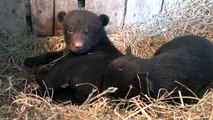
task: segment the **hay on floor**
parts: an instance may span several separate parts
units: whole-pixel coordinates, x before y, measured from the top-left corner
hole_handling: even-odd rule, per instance
[[[63,36],[56,36],[44,38],[40,38],[33,36],[9,36],[5,33],[0,33],[0,40],[1,41],[0,48],[0,119],[46,119],[50,120],[61,119],[65,120],[76,119],[146,119],[213,119],[213,91],[212,89],[204,95],[198,104],[187,106],[173,106],[161,101],[169,97],[164,96],[158,99],[149,98],[151,103],[146,103],[140,100],[136,97],[128,100],[113,100],[118,102],[113,102],[107,98],[101,97],[96,101],[92,103],[81,105],[83,106],[74,106],[68,102],[61,104],[56,104],[49,98],[42,98],[30,93],[31,90],[35,88],[33,70],[24,67],[22,61],[29,56],[34,56],[49,51],[56,51],[64,48]],[[119,29],[114,33],[109,35],[112,41],[118,49],[125,53],[127,46],[130,46],[134,55],[144,58],[148,58],[152,56],[155,51],[163,44],[176,36],[188,34],[193,34],[202,36],[213,42],[213,2],[209,0],[186,0],[181,3],[169,7],[166,3],[164,9],[158,16],[154,16],[153,21],[124,27],[123,29]],[[131,104],[126,106],[126,101]]]

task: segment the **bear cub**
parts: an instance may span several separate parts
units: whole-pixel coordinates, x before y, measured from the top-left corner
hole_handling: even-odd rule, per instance
[[[122,56],[122,53],[113,46],[106,34],[104,27],[108,24],[109,20],[108,16],[103,14],[98,16],[91,12],[84,10],[74,10],[68,13],[63,12],[59,12],[57,16],[59,21],[63,24],[63,29],[66,46],[64,50],[56,52],[49,52],[35,57],[31,57],[24,60],[24,65],[28,67],[36,67],[40,65],[45,65],[40,67],[39,67],[36,73],[36,80],[40,87],[41,94],[44,94],[45,90],[51,88],[54,90],[53,99],[57,101],[57,100],[62,101],[69,99],[74,103],[79,104],[83,103],[84,101],[92,91],[95,88],[102,92],[102,76],[106,68],[111,61],[116,58]]]
[[[166,89],[169,93],[174,89],[174,93],[170,95],[173,97],[179,97],[178,91],[181,91],[182,96],[202,97],[198,94],[207,86],[212,82],[213,78],[213,45],[206,39],[198,36],[192,35],[187,35],[185,36],[177,37],[165,44],[160,47],[151,59],[144,59],[137,57],[129,55],[130,56],[123,56],[116,59],[109,65],[104,76],[103,90],[109,87],[117,87],[118,89],[115,93],[109,94],[113,97],[118,98],[130,98],[140,94],[145,94],[149,95],[154,98],[158,98],[161,93],[159,90]],[[197,101],[185,98],[183,99],[185,103],[193,103]],[[173,100],[177,102],[181,102],[179,98]]]
[[[98,16],[95,14],[89,11],[85,10],[74,10],[66,14],[63,10],[57,14],[58,21],[62,23],[63,25],[63,30],[66,46],[65,50],[54,52],[50,52],[40,55],[41,56],[32,57],[25,59],[24,64],[25,66],[30,67],[38,67],[36,66],[47,64],[63,56],[64,52],[70,51],[73,56],[76,56],[83,55],[97,51],[102,51],[110,54],[116,56],[121,54],[111,43],[108,38],[104,29],[104,26],[108,25],[109,19],[108,15],[102,14]]]

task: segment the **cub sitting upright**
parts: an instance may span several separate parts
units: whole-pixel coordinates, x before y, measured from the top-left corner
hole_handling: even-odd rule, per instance
[[[103,15],[98,16],[91,12],[84,10],[75,10],[66,14],[65,12],[61,12],[57,15],[60,22],[63,22],[64,35],[67,48],[64,50],[57,52],[50,52],[39,56],[27,58],[24,62],[24,65],[28,67],[35,67],[41,65],[45,65],[38,69],[36,73],[36,80],[41,88],[42,92],[47,88],[53,88],[54,92],[53,99],[62,101],[71,99],[73,103],[81,104],[87,97],[92,91],[95,85],[101,92],[102,88],[102,77],[103,73],[110,62],[114,59],[122,55],[111,43],[108,38],[104,29],[104,26],[108,25],[109,20],[108,16],[101,14]],[[64,51],[69,51],[68,54],[55,62],[54,60],[58,59],[62,56]],[[48,66],[52,61],[54,61],[54,65]],[[76,86],[78,84],[81,86]],[[63,87],[66,85],[66,88]]]
[[[74,10],[66,14],[65,12],[59,12],[57,16],[59,21],[59,22],[63,23],[63,28],[66,45],[67,46],[64,50],[56,52],[49,52],[45,54],[39,56],[27,58],[24,62],[24,65],[28,67],[35,67],[41,65],[47,64],[62,56],[64,53],[64,51],[71,51],[74,56],[84,55],[88,53],[91,53],[95,51],[100,51],[108,53],[112,55],[117,55],[121,53],[112,45],[108,38],[104,29],[104,25],[105,26],[108,24],[109,20],[108,16],[104,14],[102,14],[99,16],[91,12],[84,10]]]

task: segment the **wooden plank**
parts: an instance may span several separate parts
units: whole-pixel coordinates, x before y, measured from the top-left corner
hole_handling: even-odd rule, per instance
[[[105,14],[109,16],[110,20],[110,21],[107,27],[106,28],[107,31],[111,31],[113,32],[117,27],[122,25],[123,20],[124,16],[125,0],[101,0],[103,1],[97,0],[86,0],[85,7],[85,9],[89,10],[93,12],[94,12],[99,15],[101,14]]]
[[[54,28],[55,26],[54,30],[54,34],[57,35],[63,34],[62,33],[62,27],[63,27],[61,23],[59,23],[58,19],[57,21],[57,16],[58,12],[63,11],[68,12],[78,8],[78,5],[77,0],[55,0],[55,13]]]
[[[161,6],[162,0],[128,0],[127,5],[125,21],[125,24],[130,24],[146,21],[150,20],[152,17],[154,15],[159,13],[161,9]]]
[[[26,26],[25,13],[25,5],[24,0],[1,0],[0,5],[1,10],[0,11],[0,32],[11,35],[16,34],[22,34],[24,31]]]
[[[53,15],[54,0],[31,0],[31,7],[32,21],[33,33],[35,33],[37,35],[43,35],[41,36],[46,35],[44,36],[49,35],[53,35],[53,17],[54,13]]]

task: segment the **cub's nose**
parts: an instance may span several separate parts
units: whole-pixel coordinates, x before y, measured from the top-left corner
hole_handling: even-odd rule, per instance
[[[75,43],[73,47],[74,47],[74,49],[78,50],[82,50],[84,48],[82,43]]]

